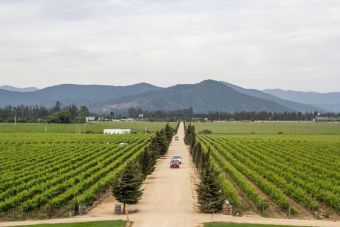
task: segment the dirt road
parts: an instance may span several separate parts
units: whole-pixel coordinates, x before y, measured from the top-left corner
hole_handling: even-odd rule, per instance
[[[210,214],[201,214],[195,211],[195,193],[194,186],[198,177],[190,157],[187,147],[184,143],[184,125],[181,123],[178,131],[179,141],[172,141],[168,152],[166,156],[158,161],[155,170],[146,180],[144,184],[144,194],[141,201],[136,205],[127,207],[128,211],[138,210],[138,213],[129,213],[129,219],[134,222],[133,226],[138,227],[191,227],[202,226],[201,223],[213,221],[262,224],[288,225],[301,226],[339,227],[339,223],[330,221],[312,220],[282,219],[265,218],[257,216],[246,217],[235,217],[223,215],[216,215],[212,218]],[[127,215],[113,215],[115,201],[113,197],[109,195],[101,204],[86,215],[72,218],[35,221],[31,221],[4,223],[0,223],[0,226],[13,226],[34,224],[47,223],[65,223],[110,220],[115,220],[119,219],[126,220]],[[175,154],[180,154],[183,158],[183,163],[179,169],[170,169],[169,164],[171,157]]]
[[[155,172],[148,178],[145,185],[145,189],[143,197],[138,206],[139,214],[133,216],[133,221],[135,222],[134,226],[147,227],[156,226],[160,227],[171,226],[193,226],[191,220],[188,216],[191,216],[195,214],[194,203],[194,194],[195,192],[193,180],[198,179],[195,175],[195,171],[187,147],[184,143],[184,125],[180,124],[178,132],[179,140],[177,141],[173,140],[169,148],[167,155],[158,162]],[[170,169],[169,164],[171,157],[176,154],[181,155],[184,160],[179,169]]]

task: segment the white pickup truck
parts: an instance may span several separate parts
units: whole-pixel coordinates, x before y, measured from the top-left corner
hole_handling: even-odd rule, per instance
[[[174,155],[172,158],[172,160],[176,160],[177,161],[181,164],[182,164],[182,160],[183,160],[181,156],[179,155]]]

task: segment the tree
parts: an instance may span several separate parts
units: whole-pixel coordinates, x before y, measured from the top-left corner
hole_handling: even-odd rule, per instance
[[[58,100],[54,106],[53,105],[52,111],[53,113],[58,112],[62,111],[61,110],[61,104]]]
[[[164,129],[165,134],[169,143],[170,143],[171,140],[174,133],[174,129],[170,127],[169,123],[167,123]]]
[[[139,162],[140,168],[144,176],[144,179],[148,174],[152,173],[155,167],[156,161],[157,156],[154,151],[149,150],[147,147],[140,157]]]
[[[142,184],[143,180],[143,177],[139,170],[138,166],[134,165],[129,165],[123,172],[119,178],[115,180],[113,185],[112,192],[115,197],[119,202],[123,203],[123,213],[125,213],[125,210],[126,204],[136,204],[140,199],[143,193],[141,189]]]
[[[132,107],[128,109],[128,116],[131,118],[138,118],[140,113],[141,115],[143,112],[144,111],[140,108],[136,108]]]
[[[200,170],[201,170],[203,159],[204,153],[202,148],[201,143],[198,142],[195,146],[194,148],[195,150],[193,158],[197,169]]]
[[[196,190],[198,197],[198,202],[200,211],[206,213],[213,213],[221,210],[222,209],[225,198],[222,191],[222,187],[219,181],[218,180],[218,174],[216,170],[210,165],[209,165],[202,171],[201,176],[201,181]]]
[[[161,130],[156,132],[155,136],[152,140],[151,142],[150,149],[154,151],[157,151],[159,155],[163,155],[167,152],[169,144],[169,142],[167,138],[163,129]]]
[[[71,116],[69,112],[70,111],[59,111],[61,112],[57,112],[52,114],[48,116],[47,121],[49,123],[71,123]]]
[[[80,109],[79,113],[80,111],[79,115],[83,116],[84,118],[88,116],[89,116],[90,112],[89,114],[89,110],[86,106],[82,106],[81,105]]]
[[[74,119],[78,114],[78,107],[74,104],[69,105],[66,109],[70,114],[72,119]]]
[[[195,143],[195,127],[190,124],[189,124],[185,132],[185,139],[184,139],[186,144],[191,146],[189,147],[192,149],[194,147]]]
[[[203,154],[201,158],[202,158],[201,163],[201,169],[204,169],[208,167],[210,163],[209,164],[210,160],[210,148],[209,146],[207,153],[202,152]]]

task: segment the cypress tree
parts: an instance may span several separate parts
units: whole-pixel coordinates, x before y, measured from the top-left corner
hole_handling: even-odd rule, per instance
[[[210,159],[210,147],[209,147],[207,152],[206,154],[203,152],[201,164],[201,169],[204,169],[208,167]]]
[[[139,162],[140,167],[142,174],[143,172],[144,178],[152,172],[153,172],[156,161],[156,156],[152,153],[156,153],[154,151],[150,151],[149,148],[145,148],[145,150],[140,157]]]
[[[159,149],[159,153],[160,155],[164,155],[167,151],[169,146],[169,142],[168,141],[164,130],[162,129],[159,133],[158,137],[157,138],[157,144]]]
[[[171,142],[172,137],[174,133],[174,129],[170,127],[169,123],[167,123],[164,129],[165,134],[169,143]]]
[[[197,151],[195,163],[197,167],[197,169],[202,170],[202,163],[203,159],[202,161],[204,155],[203,150],[201,144],[202,143],[198,143],[197,147]]]
[[[197,143],[192,147],[194,148],[190,149],[191,154],[192,158],[192,160],[195,164],[195,158],[198,144]]]
[[[225,198],[222,191],[222,187],[218,180],[218,175],[217,171],[213,169],[209,164],[202,172],[201,175],[201,181],[196,190],[198,195],[198,202],[200,211],[204,213],[212,213],[220,211],[222,209]]]
[[[185,132],[185,142],[186,144],[191,146],[192,149],[195,143],[195,127],[190,124],[187,128]]]
[[[113,185],[112,192],[115,197],[119,202],[123,203],[123,213],[125,213],[125,210],[126,204],[136,204],[139,200],[143,194],[141,188],[143,180],[142,174],[139,173],[139,168],[134,165],[129,165],[123,172],[120,178],[116,179]]]

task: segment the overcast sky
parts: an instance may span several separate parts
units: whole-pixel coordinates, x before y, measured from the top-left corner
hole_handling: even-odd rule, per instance
[[[0,85],[8,84],[23,87],[30,86],[43,87],[64,83],[125,85],[144,81],[155,85],[166,86],[182,83],[194,83],[208,78],[225,81],[249,88],[279,88],[299,90],[330,91],[340,91],[340,0],[334,0],[105,0],[0,0]]]

